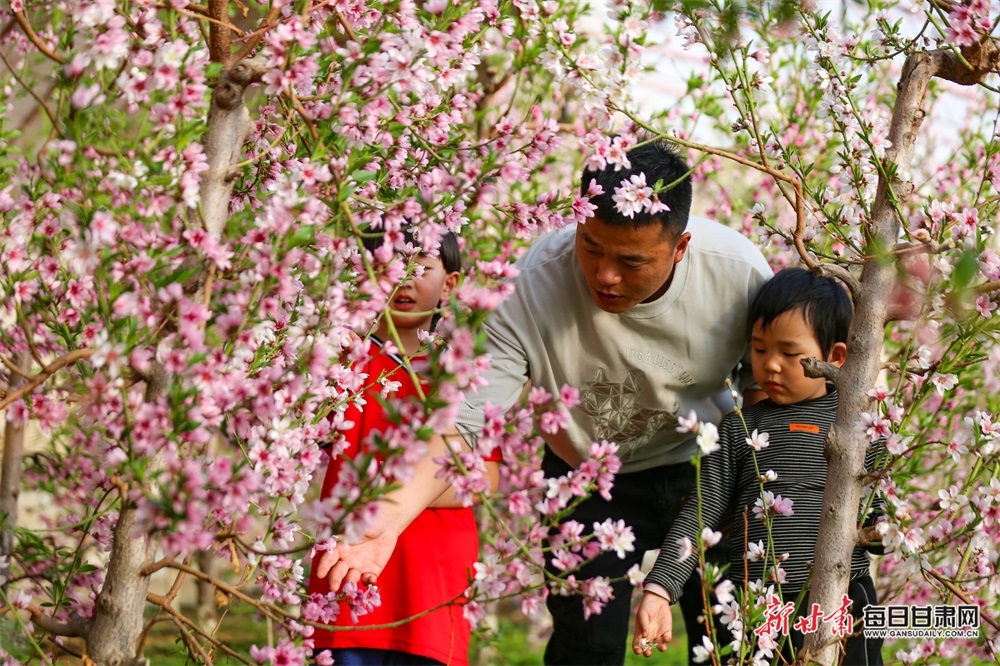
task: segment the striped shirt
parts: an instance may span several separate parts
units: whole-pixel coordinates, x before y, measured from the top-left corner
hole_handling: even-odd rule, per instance
[[[824,456],[824,442],[836,415],[837,391],[831,390],[826,396],[789,405],[777,405],[768,399],[745,409],[746,429],[736,413],[726,415],[719,429],[720,449],[701,459],[702,525],[716,529],[729,517],[734,517],[730,531],[731,563],[727,576],[740,587],[747,576],[750,582],[764,579],[765,562],[773,568],[773,555],[751,561],[746,558],[749,544],[760,542],[767,548],[768,540],[766,524],[755,516],[754,508],[762,496],[760,476],[771,469],[778,477],[763,484],[763,490],[792,501],[792,515],[778,515],[772,518],[772,535],[776,555],[789,554],[780,565],[786,576],[781,588],[786,599],[807,584],[814,558],[827,472],[827,462]],[[697,554],[678,562],[679,543],[686,536],[694,546],[699,531],[696,496],[692,494],[671,527],[654,566],[645,579],[661,585],[670,593],[671,602],[679,600],[684,583],[698,564]],[[868,574],[869,556],[863,548],[855,547],[851,564],[851,579]],[[757,452],[745,441],[755,431],[769,435],[769,445]],[[876,457],[876,447],[870,447],[866,457],[866,468],[872,469]]]

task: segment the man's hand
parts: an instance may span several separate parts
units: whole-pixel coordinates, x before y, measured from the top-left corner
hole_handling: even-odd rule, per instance
[[[636,621],[633,639],[633,652],[651,658],[654,645],[661,652],[665,652],[672,639],[672,617],[669,600],[650,592],[645,592],[636,614]]]
[[[319,579],[328,579],[330,591],[339,592],[344,583],[351,582],[369,585],[375,584],[395,548],[398,537],[396,531],[383,527],[377,527],[372,531],[366,534],[363,540],[356,544],[338,543],[336,548],[323,552],[317,564],[317,575]]]

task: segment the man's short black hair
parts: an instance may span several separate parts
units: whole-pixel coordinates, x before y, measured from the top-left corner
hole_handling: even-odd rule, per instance
[[[803,268],[787,268],[776,274],[761,287],[750,308],[749,317],[750,328],[759,323],[764,330],[783,313],[800,309],[805,320],[812,328],[825,359],[836,342],[846,343],[854,308],[845,289],[834,278],[822,278]]]
[[[631,168],[616,170],[613,164],[596,171],[584,170],[581,181],[581,195],[587,197],[591,181],[595,181],[603,188],[603,193],[589,198],[590,202],[597,207],[595,214],[603,223],[613,226],[632,226],[636,228],[659,222],[667,232],[677,239],[686,229],[692,201],[692,187],[688,164],[675,147],[664,139],[653,139],[637,145],[626,153]],[[665,189],[654,195],[670,209],[653,215],[646,210],[637,213],[632,217],[625,216],[617,209],[613,198],[615,189],[621,186],[622,181],[644,173],[647,186],[654,188],[659,180]]]
[[[441,235],[438,252],[445,270],[448,273],[461,271],[461,253],[456,235],[452,231],[447,231]],[[362,238],[362,244],[367,250],[373,253],[385,243],[384,231],[368,228]],[[411,227],[403,227],[402,232],[406,241],[418,248],[422,245],[414,236]]]

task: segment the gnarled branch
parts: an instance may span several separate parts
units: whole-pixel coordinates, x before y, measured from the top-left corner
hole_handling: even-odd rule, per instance
[[[238,61],[232,68],[223,71],[213,93],[208,122],[209,129],[204,136],[203,141],[210,169],[202,174],[200,190],[202,212],[205,228],[214,235],[220,236],[228,218],[229,205],[233,187],[232,167],[239,162],[243,146],[251,130],[249,113],[243,102],[243,96],[247,86],[260,79],[267,70],[265,61],[260,59]]]

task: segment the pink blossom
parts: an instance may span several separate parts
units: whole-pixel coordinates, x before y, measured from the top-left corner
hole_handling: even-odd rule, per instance
[[[635,537],[631,527],[627,526],[623,520],[613,521],[609,518],[603,523],[594,523],[594,533],[601,545],[601,551],[614,551],[620,559],[624,559],[625,554],[634,550]]]

